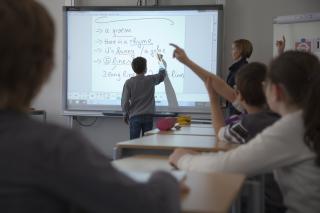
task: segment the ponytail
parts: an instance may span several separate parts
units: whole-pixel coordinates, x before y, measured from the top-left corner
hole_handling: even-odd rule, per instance
[[[304,140],[305,144],[312,150],[315,152],[316,156],[315,162],[318,167],[320,167],[320,66],[319,64],[318,72],[313,76],[312,81],[309,92],[306,97],[306,100],[303,109],[303,116],[305,129]]]

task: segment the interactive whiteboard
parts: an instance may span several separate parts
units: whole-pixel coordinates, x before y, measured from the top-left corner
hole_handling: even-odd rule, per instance
[[[159,69],[157,54],[162,54],[167,64],[167,77],[164,82],[156,86],[155,94],[157,111],[174,112],[209,112],[209,99],[203,82],[189,69],[172,57],[173,49],[168,43],[174,43],[185,49],[191,59],[206,69],[216,74],[220,67],[220,39],[222,20],[222,6],[184,6],[180,7],[64,7],[65,25],[65,53],[64,110],[68,112],[76,111],[101,112],[121,110],[120,103],[123,86],[126,80],[135,75],[131,67],[131,62],[134,57],[141,56],[147,59],[147,75],[156,74]]]

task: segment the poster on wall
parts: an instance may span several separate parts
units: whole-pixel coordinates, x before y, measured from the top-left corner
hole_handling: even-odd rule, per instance
[[[289,50],[291,49],[304,51],[314,53],[320,60],[320,13],[311,13],[307,14],[297,15],[283,16],[275,17],[273,26],[274,32],[273,42],[276,43],[276,41],[281,39],[283,35],[286,40],[286,46],[285,50]],[[273,52],[274,56],[277,55],[277,50],[274,44],[274,50]]]
[[[295,42],[295,50],[303,51],[307,52],[311,52],[312,44],[311,40],[308,40],[304,38],[301,39]]]

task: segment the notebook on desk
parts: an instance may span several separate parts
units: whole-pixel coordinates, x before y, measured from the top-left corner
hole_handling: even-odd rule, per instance
[[[152,172],[134,171],[128,171],[120,170],[120,171],[134,180],[141,183],[146,182],[148,181],[152,174]],[[178,182],[185,180],[186,176],[186,172],[184,171],[180,171],[177,170],[173,171],[166,171],[174,177],[175,177]]]

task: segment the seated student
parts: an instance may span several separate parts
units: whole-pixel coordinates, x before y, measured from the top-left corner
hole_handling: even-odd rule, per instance
[[[236,86],[235,92],[236,96],[236,99],[240,105],[247,113],[240,116],[235,120],[227,125],[225,124],[222,112],[220,107],[219,98],[215,91],[213,90],[216,76],[212,75],[208,75],[206,84],[210,99],[212,116],[213,127],[215,130],[218,140],[228,143],[233,143],[242,144],[246,143],[256,135],[279,119],[279,115],[273,112],[268,109],[265,96],[262,87],[262,83],[265,79],[267,68],[264,64],[255,62],[242,66],[239,70],[235,78]],[[283,212],[283,208],[281,205],[281,194],[276,183],[273,181],[273,176],[268,174],[265,179],[268,186],[266,189],[266,194],[269,199],[266,203],[266,208],[270,212]],[[230,86],[223,81],[220,81],[220,91],[234,90]],[[185,61],[187,56],[181,48],[175,55],[180,60]],[[220,95],[224,97],[224,93]]]
[[[267,127],[271,125],[279,119],[279,115],[269,110],[266,105],[266,101],[262,87],[262,83],[265,79],[267,69],[265,65],[257,62],[253,62],[240,68],[236,77],[237,98],[242,107],[246,110],[247,114],[243,114],[239,116],[239,120],[234,121],[227,125],[225,125],[220,105],[218,94],[213,90],[211,85],[212,83],[211,78],[208,78],[206,85],[210,99],[211,105],[212,123],[216,133],[218,141],[229,143],[243,144],[246,143]],[[283,204],[283,199],[278,185],[275,181],[272,173],[268,173],[264,175],[265,197],[265,213],[283,213],[286,209]]]
[[[129,121],[130,135],[130,139],[140,138],[141,131],[143,137],[145,132],[151,130],[153,127],[153,116],[155,112],[155,99],[154,95],[155,91],[155,86],[159,84],[164,81],[166,74],[165,66],[160,68],[158,74],[150,75],[145,75],[147,70],[147,62],[145,58],[141,57],[136,57],[132,62],[132,69],[137,75],[127,80],[124,85],[122,95],[121,104],[124,115],[124,121],[128,124]]]
[[[236,78],[236,93],[237,99],[240,105],[247,113],[239,116],[239,120],[234,121],[227,125],[225,125],[219,101],[219,98],[215,93],[212,86],[212,78],[209,78],[206,84],[211,103],[211,107],[213,126],[220,141],[231,143],[243,144],[247,142],[264,129],[272,124],[279,119],[279,115],[273,112],[268,109],[264,93],[261,85],[265,78],[267,70],[265,64],[254,62],[243,66],[238,72]]]
[[[284,202],[287,208],[287,212],[312,213],[317,213],[320,209],[320,122],[320,100],[314,97],[320,97],[320,63],[316,56],[309,53],[296,51],[288,51],[273,60],[268,71],[265,83],[265,92],[268,104],[272,110],[280,114],[282,118],[252,139],[249,143],[242,145],[235,149],[225,152],[196,154],[193,152],[183,149],[178,149],[170,156],[169,161],[180,169],[207,172],[215,172],[219,171],[241,173],[251,176],[271,171],[273,171],[284,197]]]
[[[0,22],[0,150],[0,212],[12,213],[35,212],[57,213],[72,212],[110,212],[114,213],[129,212],[161,213],[165,212],[176,213],[180,212],[178,183],[173,177],[163,172],[154,173],[147,183],[138,183],[114,169],[110,163],[108,158],[96,149],[81,135],[71,130],[54,125],[41,123],[29,118],[27,114],[30,103],[49,76],[53,68],[54,28],[52,20],[45,9],[34,0],[2,0],[0,4],[1,17]]]

